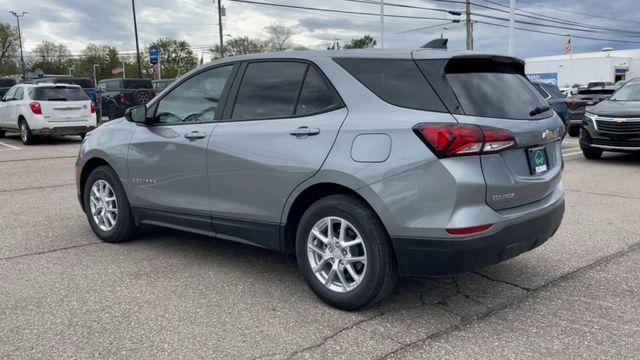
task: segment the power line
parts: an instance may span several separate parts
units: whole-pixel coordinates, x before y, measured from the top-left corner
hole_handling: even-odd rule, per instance
[[[607,39],[591,37],[587,36],[575,35],[572,34],[572,38],[576,38],[593,40],[611,42],[631,43],[636,44],[640,44],[640,41],[625,40],[613,39]],[[518,30],[536,33],[566,37],[566,34],[560,34],[541,30],[531,29],[519,27],[515,27],[516,30]],[[480,20],[476,20],[477,23],[485,24],[498,27],[508,28],[510,26],[506,25],[493,23],[486,21]]]
[[[628,19],[619,18],[604,16],[600,14],[595,14],[589,13],[579,12],[572,10],[554,7],[528,1],[522,0],[517,0],[523,3],[525,3],[531,6],[535,6],[549,9],[558,11],[569,12],[573,14],[583,15],[586,16],[600,18],[622,22],[631,22],[640,24],[640,21]]]
[[[434,28],[442,26],[449,24],[456,23],[453,21],[447,21],[442,23],[441,23],[423,27],[407,30],[392,33],[389,35],[394,35],[406,33]]]
[[[304,6],[270,3],[248,0],[228,0],[233,2],[244,3],[257,5],[278,7],[296,9],[327,12],[354,15],[361,15],[374,16],[379,17],[381,13],[362,12],[343,10],[310,7]],[[411,19],[434,20],[442,20],[442,18],[435,17],[417,16],[407,15],[385,14],[384,17],[396,18]]]

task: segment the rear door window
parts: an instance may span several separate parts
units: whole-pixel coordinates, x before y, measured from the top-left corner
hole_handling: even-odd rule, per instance
[[[413,60],[407,59],[372,59],[336,58],[335,61],[360,82],[381,99],[390,104],[411,109],[445,112],[446,109]]]
[[[562,93],[561,92],[557,86],[549,84],[543,84],[541,85],[544,89],[551,97],[555,98],[559,98],[563,97]]]
[[[237,120],[262,119],[284,118],[293,116],[302,84],[308,65],[302,62],[276,61],[272,62],[256,62],[248,64],[238,91],[232,114],[232,119]]]
[[[89,96],[88,96],[84,90],[78,87],[36,87],[33,92],[32,96],[33,100],[48,101],[77,101],[90,100]]]
[[[534,109],[549,106],[544,99],[520,70],[518,65],[513,63],[472,58],[451,59],[445,68],[446,78],[454,92],[465,114],[474,116],[510,119],[540,119],[552,116],[553,112],[548,110],[538,114],[529,115]]]

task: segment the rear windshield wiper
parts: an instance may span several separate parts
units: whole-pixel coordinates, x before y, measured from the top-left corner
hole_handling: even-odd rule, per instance
[[[46,100],[48,101],[67,101],[67,98],[63,97],[53,97],[55,98],[50,98]]]
[[[529,113],[530,116],[534,116],[545,112],[551,109],[551,107],[547,105],[543,105],[545,106],[538,106],[536,107],[531,111]]]

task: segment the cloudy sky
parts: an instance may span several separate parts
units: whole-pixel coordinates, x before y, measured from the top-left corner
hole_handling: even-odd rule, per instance
[[[77,53],[90,42],[114,45],[122,52],[135,50],[131,0],[0,0],[0,9],[8,9],[0,14],[0,21],[16,23],[7,10],[28,11],[22,22],[26,50],[31,49],[40,42],[46,40],[65,43],[73,53]],[[226,35],[235,36],[265,37],[264,26],[276,21],[296,28],[297,33],[293,38],[294,43],[316,49],[324,48],[335,39],[346,41],[367,34],[380,38],[380,21],[378,16],[333,13],[301,9],[282,8],[222,0],[227,14],[223,21]],[[551,27],[539,27],[534,24],[567,27],[578,26],[543,21],[531,18],[518,18],[533,24],[518,24],[519,27],[539,30],[562,35],[570,32],[577,35],[611,40],[573,39],[574,52],[596,51],[609,46],[618,49],[640,48],[640,3],[636,0],[620,0],[610,1],[592,0],[517,0],[518,7],[526,15],[546,18],[553,17],[591,26],[621,29],[628,32],[622,36],[601,30],[587,32]],[[218,37],[216,8],[212,0],[136,0],[136,6],[141,47],[160,37],[169,37],[187,40],[197,52],[216,42]],[[417,47],[441,34],[450,39],[450,49],[463,49],[465,45],[465,30],[462,24],[441,25],[455,17],[441,11],[385,6],[385,14],[418,17],[414,18],[389,17],[385,19],[385,47]],[[481,21],[505,25],[509,22],[490,17],[506,18],[509,14],[481,7],[481,5],[507,10],[499,4],[508,5],[509,0],[472,0],[472,12],[477,12],[474,36],[476,50],[491,52],[506,52],[508,33],[506,28],[489,25]],[[517,30],[515,38],[515,55],[523,57],[561,54],[566,37]],[[380,5],[344,0],[254,0],[259,2],[284,4],[356,12],[379,13]],[[435,9],[464,11],[464,4],[458,0],[384,0],[389,4],[413,5]],[[428,28],[416,31],[405,31],[424,27]]]

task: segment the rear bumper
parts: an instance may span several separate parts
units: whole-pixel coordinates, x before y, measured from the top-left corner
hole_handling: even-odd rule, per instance
[[[392,239],[396,253],[400,275],[412,276],[445,275],[465,272],[501,262],[538,247],[549,239],[556,231],[560,225],[564,214],[564,200],[562,199],[535,217],[514,223],[493,234],[469,239],[440,239],[396,237]]]
[[[95,126],[55,126],[51,127],[44,127],[37,129],[32,129],[32,133],[35,135],[76,135],[83,134],[95,129]]]

